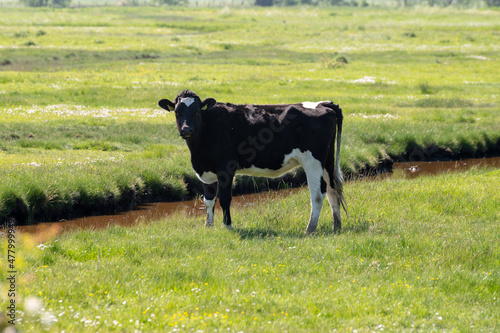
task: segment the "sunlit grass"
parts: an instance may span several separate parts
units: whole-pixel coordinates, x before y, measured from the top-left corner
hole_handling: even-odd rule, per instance
[[[82,331],[142,330],[146,331],[195,330],[268,331],[397,330],[494,330],[498,321],[499,264],[498,247],[499,197],[495,186],[500,175],[498,171],[474,170],[461,174],[447,174],[435,177],[414,179],[392,179],[376,182],[351,182],[346,185],[350,216],[344,219],[344,231],[338,235],[332,234],[330,208],[325,204],[316,236],[304,236],[309,210],[309,195],[305,189],[271,202],[261,202],[258,207],[234,208],[234,231],[230,232],[222,227],[220,211],[216,211],[216,228],[206,229],[201,217],[191,218],[178,214],[164,220],[131,228],[113,227],[103,231],[82,231],[64,235],[55,240],[45,239],[39,247],[25,235],[19,243],[21,274],[20,326],[29,331],[67,329]],[[30,316],[26,309],[27,300],[33,302],[33,298],[42,304]]]
[[[54,186],[57,193],[76,192],[75,188],[58,188],[59,184],[75,184],[63,178],[78,174],[79,184],[84,187],[101,177],[110,176],[99,189],[101,199],[109,198],[123,178],[111,158],[119,158],[121,170],[137,184],[145,183],[144,174],[170,187],[169,177],[195,178],[189,166],[189,151],[176,132],[173,115],[166,114],[156,104],[160,98],[174,98],[181,89],[192,89],[204,98],[213,97],[222,102],[258,104],[332,100],[341,106],[345,115],[341,164],[345,173],[356,173],[368,167],[376,167],[381,159],[429,158],[439,147],[450,151],[451,156],[481,156],[494,152],[499,143],[498,80],[498,13],[490,10],[419,9],[405,10],[334,8],[252,8],[223,10],[216,8],[115,8],[98,7],[71,9],[4,8],[5,15],[0,18],[2,51],[0,73],[0,183],[5,184],[0,191],[15,191],[28,208],[27,191],[42,173],[51,173],[40,188],[48,199],[52,195],[45,186]],[[78,164],[98,160],[98,169],[80,172]],[[340,66],[324,65],[341,58],[348,60]],[[0,216],[9,215],[0,199]]]

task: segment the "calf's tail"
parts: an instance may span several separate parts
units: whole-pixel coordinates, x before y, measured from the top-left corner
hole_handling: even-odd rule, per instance
[[[342,129],[343,115],[342,110],[338,107],[337,118],[337,144],[335,172],[335,179],[338,190],[337,191],[338,197],[343,209],[347,214],[347,208],[343,191],[343,178],[342,171],[340,165],[340,159],[341,137]]]
[[[341,108],[337,105],[332,103],[328,106],[335,112],[335,120],[336,126],[334,134],[330,143],[329,148],[328,156],[326,165],[330,178],[330,186],[334,189],[342,207],[347,214],[347,207],[344,196],[343,191],[343,178],[342,171],[340,165],[340,157],[341,139],[343,116]],[[336,145],[334,144],[336,139]]]

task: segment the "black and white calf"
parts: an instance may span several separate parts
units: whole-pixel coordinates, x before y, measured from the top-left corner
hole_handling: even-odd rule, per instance
[[[159,106],[166,110],[175,112],[178,131],[190,149],[192,166],[198,177],[204,183],[204,199],[207,210],[206,226],[214,226],[214,209],[217,191],[223,211],[223,221],[226,227],[231,228],[230,209],[232,182],[235,175],[240,174],[263,177],[277,177],[300,165],[305,171],[311,196],[311,214],[307,232],[314,232],[317,226],[325,193],[332,210],[334,231],[340,231],[341,225],[340,206],[344,206],[343,183],[339,161],[343,115],[341,109],[330,101],[275,105],[237,105],[226,103],[217,103],[215,99],[209,98],[202,101],[199,96],[190,91],[182,91],[173,102],[167,99],[159,100]]]

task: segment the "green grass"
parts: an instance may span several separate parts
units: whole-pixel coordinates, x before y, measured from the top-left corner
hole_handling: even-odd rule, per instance
[[[14,213],[29,221],[53,219],[74,215],[127,209],[141,201],[190,196],[186,183],[194,181],[187,148],[176,132],[173,114],[165,114],[155,104],[161,98],[173,98],[181,89],[191,89],[203,96],[234,103],[284,103],[330,99],[341,105],[345,115],[341,164],[345,173],[355,173],[386,158],[425,159],[446,151],[449,156],[478,156],[499,151],[499,11],[415,8],[410,10],[331,8],[254,8],[223,10],[212,8],[97,8],[69,9],[3,8],[0,23],[0,220]],[[347,183],[345,189],[349,209],[341,234],[332,234],[329,208],[325,204],[316,235],[304,236],[310,208],[307,189],[251,208],[233,208],[234,231],[223,230],[220,209],[216,213],[216,228],[203,228],[203,219],[176,215],[171,218],[130,228],[112,227],[103,231],[80,231],[52,238],[49,231],[36,237],[16,235],[18,328],[27,332],[54,331],[205,331],[376,331],[497,331],[499,320],[498,304],[500,280],[498,171],[481,169],[426,178]],[[0,308],[7,308],[7,260],[0,260]]]
[[[43,246],[39,246],[27,234],[17,239],[17,264],[19,268],[19,309],[20,327],[27,332],[72,330],[80,332],[141,330],[151,332],[213,330],[259,332],[286,331],[378,331],[496,331],[499,322],[498,301],[500,286],[499,217],[500,199],[496,185],[500,176],[499,170],[475,169],[466,172],[414,179],[390,179],[374,182],[349,182],[345,189],[349,204],[349,217],[345,218],[342,234],[332,234],[330,208],[325,203],[317,233],[311,237],[304,234],[309,212],[309,195],[306,188],[257,207],[234,208],[234,231],[227,231],[222,227],[220,210],[216,211],[216,228],[205,228],[201,217],[186,217],[181,214],[149,224],[139,224],[135,227],[114,227],[101,231],[78,231],[43,240]],[[0,280],[5,281],[6,267],[2,261]],[[38,303],[30,315],[26,306]]]
[[[252,8],[224,10],[209,8],[98,7],[94,8],[56,9],[2,8],[0,43],[2,47],[0,73],[0,196],[0,220],[12,214],[12,197],[20,199],[23,213],[16,216],[30,222],[65,217],[53,210],[52,197],[69,210],[83,211],[71,205],[83,197],[89,202],[102,201],[101,211],[120,209],[154,197],[177,199],[191,195],[184,184],[196,179],[189,166],[189,152],[176,132],[173,115],[164,113],[156,104],[160,98],[172,98],[183,89],[192,89],[204,98],[213,97],[220,101],[236,103],[287,103],[330,99],[341,106],[345,114],[341,168],[347,173],[357,173],[368,167],[376,167],[381,159],[425,159],[444,151],[452,158],[498,153],[500,143],[498,95],[499,46],[499,12],[494,10],[416,9],[409,10],[334,8]],[[134,188],[132,200],[126,190]],[[29,195],[30,188],[38,195]]]

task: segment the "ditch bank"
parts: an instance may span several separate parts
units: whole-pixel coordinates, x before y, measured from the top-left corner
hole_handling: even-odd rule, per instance
[[[173,202],[184,201],[200,197],[203,193],[203,188],[201,183],[194,175],[185,177],[185,192],[175,191],[164,184],[155,184],[146,188],[130,187],[122,190],[119,196],[112,195],[93,198],[82,197],[77,194],[67,204],[62,204],[55,198],[49,198],[42,196],[40,202],[28,205],[25,200],[14,194],[4,198],[3,205],[6,211],[0,212],[3,217],[0,226],[14,219],[17,226],[73,219],[80,217],[113,214],[133,210],[142,205],[155,202]],[[449,149],[429,146],[423,149],[414,149],[405,155],[384,158],[375,166],[368,166],[355,173],[349,172],[344,174],[345,180],[364,178],[393,171],[393,163],[413,163],[427,161],[443,161],[458,160],[462,157],[466,158],[475,157],[472,152],[455,153]],[[233,190],[235,196],[252,193],[266,192],[299,187],[306,184],[306,178],[304,172],[300,168],[279,178],[273,179],[242,176],[235,179]],[[500,156],[500,142],[496,150],[491,149],[483,157]]]

